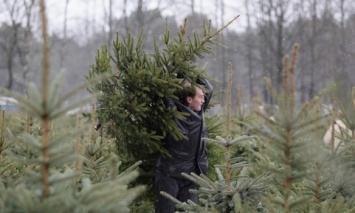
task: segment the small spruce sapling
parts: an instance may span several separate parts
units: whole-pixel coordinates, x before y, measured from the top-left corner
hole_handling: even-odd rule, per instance
[[[71,97],[84,88],[105,78],[101,76],[97,79],[82,85],[63,96],[60,93],[60,81],[62,74],[57,75],[55,82],[49,82],[49,55],[46,28],[45,1],[41,0],[40,2],[42,22],[42,27],[44,46],[43,73],[42,90],[38,90],[34,84],[29,85],[28,93],[31,98],[27,99],[20,94],[0,88],[0,93],[14,98],[18,100],[18,109],[34,118],[39,120],[43,133],[39,136],[29,134],[26,130],[24,136],[20,136],[21,140],[14,141],[14,146],[21,143],[25,143],[27,147],[36,151],[37,155],[30,159],[25,160],[18,158],[12,160],[23,160],[18,163],[24,166],[27,172],[26,177],[19,179],[12,185],[8,180],[5,185],[1,185],[0,204],[0,212],[117,212],[126,213],[130,212],[129,204],[144,190],[143,186],[129,188],[126,186],[138,176],[138,171],[131,171],[123,174],[109,180],[94,184],[89,178],[83,178],[81,190],[77,191],[77,187],[71,187],[76,174],[72,169],[77,155],[72,148],[68,149],[69,142],[71,138],[75,138],[75,133],[64,133],[60,135],[53,134],[53,130],[51,125],[54,121],[64,117],[69,110],[82,105],[93,98],[92,95],[75,101],[71,101],[68,105],[65,104]],[[58,168],[63,168],[63,172],[59,171]],[[112,166],[113,171],[118,168]],[[34,170],[32,166],[39,169]]]
[[[271,117],[261,111],[256,111],[256,114],[263,119],[267,127],[271,130],[271,134],[265,134],[265,132],[259,132],[265,142],[262,152],[257,153],[258,159],[257,166],[263,171],[268,171],[272,176],[269,183],[272,187],[270,193],[263,199],[263,203],[268,211],[281,211],[286,213],[298,211],[302,209],[307,209],[310,205],[309,201],[310,197],[304,192],[302,185],[305,180],[315,174],[314,168],[314,164],[316,156],[314,148],[320,140],[315,137],[317,132],[325,126],[321,124],[323,117],[320,113],[315,113],[320,99],[317,97],[300,107],[296,105],[296,93],[294,84],[295,68],[299,45],[295,44],[290,63],[287,55],[284,60],[282,89],[280,93],[274,90],[269,80],[265,79],[266,85],[273,98],[276,109]]]

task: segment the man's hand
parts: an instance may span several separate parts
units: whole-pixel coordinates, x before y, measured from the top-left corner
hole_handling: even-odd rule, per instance
[[[184,78],[184,75],[182,73],[178,72],[176,75],[177,78]]]
[[[201,76],[197,76],[196,81],[196,83],[201,85],[205,85],[206,82],[205,81],[203,77]]]
[[[175,104],[173,100],[171,99],[173,98],[164,98],[164,104],[168,107],[172,108],[175,107]]]

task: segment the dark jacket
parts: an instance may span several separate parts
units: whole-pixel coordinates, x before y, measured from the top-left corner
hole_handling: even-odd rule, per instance
[[[178,178],[182,178],[181,173],[183,172],[189,174],[193,172],[197,174],[203,174],[207,175],[208,171],[208,162],[207,157],[206,144],[203,138],[208,137],[206,126],[204,119],[204,112],[206,109],[212,96],[213,89],[209,82],[206,79],[204,85],[208,91],[205,91],[205,102],[200,112],[195,112],[182,102],[178,100],[173,102],[178,111],[185,112],[190,115],[184,120],[178,119],[174,119],[181,133],[185,135],[187,139],[183,139],[176,141],[169,133],[165,139],[165,147],[171,155],[171,157],[159,156],[157,163],[157,171],[166,175]]]

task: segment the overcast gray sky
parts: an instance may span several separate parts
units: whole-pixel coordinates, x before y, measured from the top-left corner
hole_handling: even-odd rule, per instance
[[[69,0],[68,19],[68,30],[69,34],[77,29],[79,25],[83,23],[88,19],[102,26],[105,19],[105,8],[108,8],[108,0]],[[47,0],[47,7],[49,23],[49,30],[51,31],[62,32],[64,17],[64,10],[65,0]],[[226,23],[234,18],[235,16],[240,15],[239,20],[230,27],[235,30],[240,31],[244,28],[243,24],[245,17],[243,13],[243,4],[245,0],[224,0],[225,7],[224,14],[224,23]],[[183,20],[185,16],[190,12],[189,7],[181,0],[179,4],[172,6],[167,5],[168,1],[164,0],[158,5],[158,0],[149,0],[147,4],[148,9],[160,8],[163,12],[164,15],[173,15],[177,17],[179,22]],[[215,13],[217,7],[219,7],[215,0],[195,0],[195,7],[197,12],[201,12],[203,9],[203,13],[208,15],[211,20],[219,25],[221,24],[220,14]],[[114,0],[114,16],[119,19],[122,15],[122,10],[123,0]],[[133,0],[128,1],[129,12],[135,9],[137,3]],[[187,4],[191,1],[186,0]]]

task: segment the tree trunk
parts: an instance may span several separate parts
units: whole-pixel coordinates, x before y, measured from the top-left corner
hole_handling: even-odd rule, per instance
[[[138,28],[141,29],[142,29],[144,25],[144,21],[143,6],[143,0],[138,0],[137,13],[137,20],[139,25]]]
[[[248,72],[247,70],[249,82],[249,96],[250,101],[253,99],[254,95],[253,84],[254,86],[253,78],[254,80],[253,71],[253,63],[252,48],[252,44],[251,25],[250,16],[249,5],[249,1],[247,0],[245,0],[244,3],[246,10],[247,27],[246,32],[246,36],[247,58],[247,66]]]
[[[129,28],[127,14],[127,0],[124,0],[123,13],[124,24],[126,32],[126,36],[128,34]]]
[[[284,19],[285,11],[281,9],[280,12],[280,14],[277,14],[277,33],[276,37],[277,41],[276,51],[276,71],[277,69],[276,76],[276,88],[280,91],[282,83],[283,60],[284,56],[284,22],[285,20]],[[277,9],[278,8],[275,8],[275,12]]]
[[[191,13],[194,14],[195,12],[195,1],[193,0],[191,0]]]
[[[309,46],[310,50],[311,59],[310,76],[310,83],[309,94],[309,98],[311,98],[314,96],[315,90],[315,79],[314,79],[316,63],[315,51],[315,44],[317,39],[316,37],[317,31],[316,27],[317,25],[317,0],[313,0],[312,5],[312,23],[311,21],[312,26],[311,27],[312,33]]]
[[[32,12],[33,9],[35,4],[35,0],[31,0],[29,5],[26,6],[26,21],[25,40],[25,44],[23,57],[20,58],[23,58],[22,66],[23,64],[23,78],[25,86],[25,92],[27,95],[27,90],[29,82],[28,75],[30,71],[29,68],[30,46],[32,38],[32,28],[31,24]]]
[[[341,51],[339,55],[339,64],[341,73],[345,76],[342,77],[346,78],[345,72],[346,70],[346,47],[345,28],[345,8],[344,6],[345,0],[340,0],[340,39],[340,51]]]
[[[7,67],[9,76],[8,83],[6,88],[9,90],[12,90],[13,84],[13,72],[12,68],[13,62],[13,58],[14,48],[15,44],[13,43],[11,43],[7,53]]]
[[[62,69],[64,65],[66,52],[67,34],[67,16],[69,0],[66,0],[65,4],[64,15],[63,29],[63,33],[62,44],[59,51],[60,59],[60,63],[59,61],[60,67],[60,69]]]
[[[109,6],[108,10],[109,8],[108,22],[109,28],[108,37],[107,46],[108,44],[108,49],[110,50],[112,45],[113,35],[113,28],[112,30],[113,26],[112,27],[113,19],[113,0],[109,0]]]

